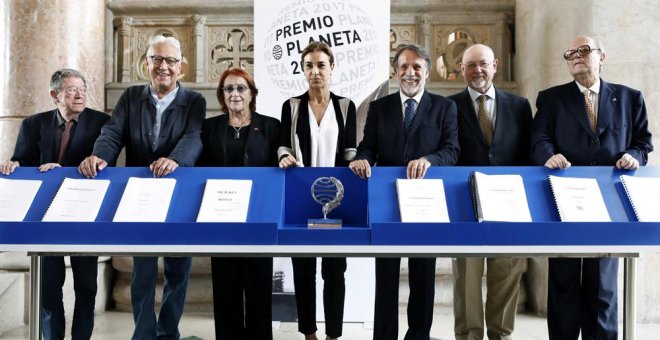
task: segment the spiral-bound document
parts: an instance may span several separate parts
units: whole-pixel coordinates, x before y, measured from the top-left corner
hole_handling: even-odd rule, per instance
[[[197,222],[246,222],[250,199],[252,184],[252,180],[207,179],[200,209],[198,213]]]
[[[532,221],[522,177],[519,175],[510,174],[502,175],[488,175],[478,172],[470,173],[468,182],[470,187],[475,212],[475,216],[478,222],[530,222]]]
[[[401,217],[401,222],[449,222],[448,212],[445,195],[444,187],[442,179],[396,179],[396,186]]]
[[[560,177],[552,175],[548,177],[560,217],[563,222],[610,222],[611,220],[602,195],[596,179],[592,178],[584,178]]]
[[[8,179],[0,178],[0,221],[6,222],[13,221],[23,221],[42,183],[42,180],[28,180]]]
[[[639,222],[660,222],[660,208],[658,204],[660,201],[660,178],[648,177],[636,177],[625,175],[621,175],[620,179],[625,189],[627,195]]]
[[[176,180],[172,178],[146,178],[130,177],[125,188],[119,205],[113,219],[114,222],[164,222],[166,219],[174,189],[176,184]]]
[[[110,180],[94,179],[79,179],[65,178],[49,207],[42,221],[53,222],[91,222],[95,221],[110,183]]]

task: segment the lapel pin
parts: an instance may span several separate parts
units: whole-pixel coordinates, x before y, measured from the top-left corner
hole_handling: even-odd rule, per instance
[[[616,102],[617,100],[616,96],[615,98],[614,96],[613,101]]]

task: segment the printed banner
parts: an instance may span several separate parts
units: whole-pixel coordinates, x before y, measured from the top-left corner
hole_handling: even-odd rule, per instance
[[[335,68],[332,75],[331,90],[335,94],[350,98],[358,106],[365,100],[371,100],[370,95],[389,79],[389,50],[390,4],[389,0],[368,0],[360,1],[338,0],[254,0],[254,29],[254,73],[259,92],[257,103],[257,112],[279,118],[282,103],[287,99],[304,93],[308,88],[301,65],[301,52],[312,41],[322,41],[330,45],[335,57]]]

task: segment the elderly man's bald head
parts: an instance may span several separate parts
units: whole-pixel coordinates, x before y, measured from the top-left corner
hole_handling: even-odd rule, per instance
[[[467,86],[481,93],[485,93],[492,85],[492,81],[497,69],[498,60],[494,58],[494,53],[490,47],[482,44],[474,44],[464,51],[461,66],[461,71]]]

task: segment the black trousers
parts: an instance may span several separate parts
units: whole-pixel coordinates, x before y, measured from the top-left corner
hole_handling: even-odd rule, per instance
[[[73,340],[91,339],[94,323],[94,310],[97,285],[98,257],[94,256],[70,256],[73,277],[75,298],[71,336]],[[62,289],[65,279],[65,265],[63,256],[44,256],[42,266],[42,298],[41,315],[43,336],[45,340],[56,340],[65,338],[65,320]]]
[[[433,316],[436,258],[409,258],[409,279],[410,293],[407,310],[408,327],[404,340],[429,340]],[[398,340],[398,311],[399,289],[400,258],[376,258],[376,289],[373,340]]]
[[[618,258],[550,258],[549,263],[548,322],[549,340],[577,340],[581,331],[583,340],[616,340],[618,335],[617,298],[617,284]]]
[[[211,261],[212,271],[214,315],[216,340],[272,340],[272,311],[271,307],[272,285],[272,274],[273,262],[272,258],[235,258],[213,257]]]
[[[326,329],[326,335],[330,337],[337,338],[342,335],[345,292],[345,287],[344,274],[346,270],[346,258],[322,258],[322,277],[324,281],[323,295],[323,299]],[[298,331],[306,335],[317,332],[316,321],[316,258],[301,258],[297,257],[292,259],[295,292],[298,317]]]

